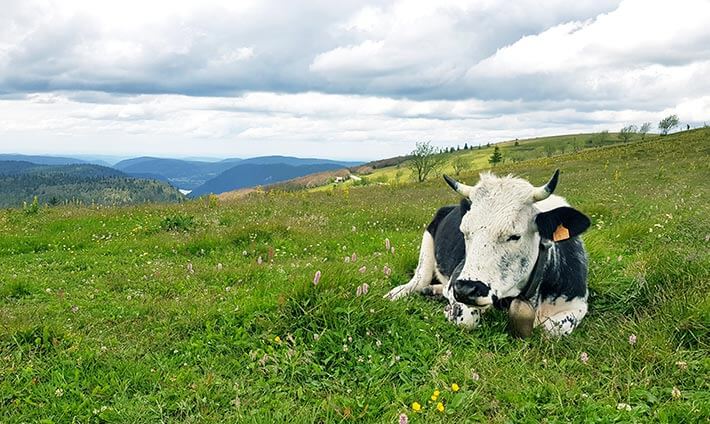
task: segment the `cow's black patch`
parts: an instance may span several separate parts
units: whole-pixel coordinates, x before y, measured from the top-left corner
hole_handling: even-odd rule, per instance
[[[463,262],[465,255],[465,250],[464,237],[460,230],[460,226],[462,218],[470,206],[470,202],[466,198],[457,206],[450,206],[440,209],[437,213],[434,219],[428,228],[434,239],[435,256],[438,270],[445,277],[451,277],[458,265]]]
[[[457,208],[456,206],[446,206],[439,209],[436,213],[433,219],[426,229],[434,238],[436,236],[437,230],[439,226],[441,221],[453,210]]]

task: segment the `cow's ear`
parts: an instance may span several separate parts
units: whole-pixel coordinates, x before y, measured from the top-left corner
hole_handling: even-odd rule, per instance
[[[573,208],[569,207],[560,207],[546,212],[542,212],[537,215],[535,220],[541,237],[547,239],[555,241],[562,241],[582,234],[591,224],[590,218]]]
[[[462,198],[460,202],[460,204],[461,216],[465,215],[470,209],[471,205],[471,201],[467,198]]]

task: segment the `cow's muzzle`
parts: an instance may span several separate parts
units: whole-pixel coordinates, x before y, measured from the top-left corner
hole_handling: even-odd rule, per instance
[[[456,280],[454,283],[454,296],[455,300],[467,305],[480,306],[485,306],[490,305],[492,301],[490,296],[490,287],[481,281],[461,280]]]

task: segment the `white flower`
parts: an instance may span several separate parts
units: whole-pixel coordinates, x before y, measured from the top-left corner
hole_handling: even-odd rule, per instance
[[[622,410],[631,411],[631,409],[632,409],[630,405],[625,403],[618,403],[617,406],[617,410]]]

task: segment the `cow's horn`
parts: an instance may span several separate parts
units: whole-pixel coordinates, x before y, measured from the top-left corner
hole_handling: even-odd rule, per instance
[[[534,201],[540,201],[545,199],[549,197],[554,191],[558,182],[559,174],[559,169],[557,169],[552,177],[547,184],[543,186],[534,188],[533,197]]]
[[[468,198],[470,194],[473,187],[460,183],[453,179],[447,175],[443,175],[444,178],[448,185],[456,191],[463,196]]]

